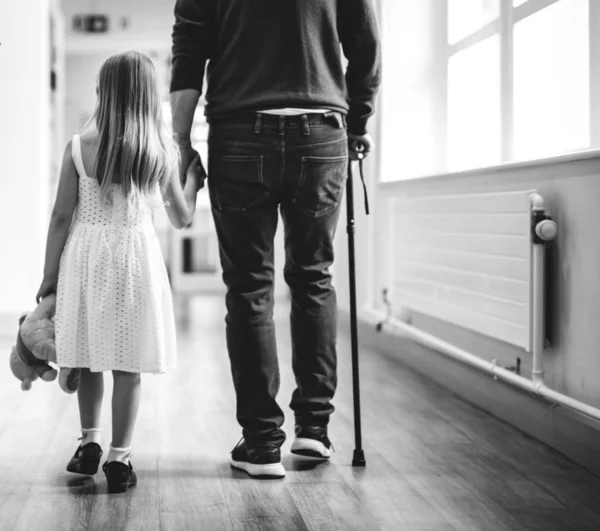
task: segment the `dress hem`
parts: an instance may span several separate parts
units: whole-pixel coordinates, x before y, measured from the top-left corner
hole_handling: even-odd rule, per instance
[[[139,370],[137,371],[114,367],[107,367],[105,368],[99,367],[82,366],[72,367],[60,365],[58,366],[62,369],[87,369],[91,372],[97,373],[98,372],[104,372],[115,371],[128,372],[138,374],[149,374],[162,375],[166,374],[177,367],[177,365],[168,366],[163,370]]]

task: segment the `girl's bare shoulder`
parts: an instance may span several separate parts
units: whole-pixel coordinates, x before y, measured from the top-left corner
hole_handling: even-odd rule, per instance
[[[97,147],[99,140],[98,132],[95,127],[88,127],[81,132],[79,136],[80,136],[81,143],[87,146],[92,147],[92,146]]]

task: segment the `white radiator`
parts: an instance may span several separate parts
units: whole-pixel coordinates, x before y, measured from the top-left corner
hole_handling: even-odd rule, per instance
[[[531,198],[534,191],[520,191],[499,193],[392,198],[391,257],[392,298],[395,304],[518,346],[530,352],[532,347],[531,314],[533,299],[531,216],[532,212]]]

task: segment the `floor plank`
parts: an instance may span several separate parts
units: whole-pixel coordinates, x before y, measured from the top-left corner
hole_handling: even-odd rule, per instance
[[[193,413],[196,409],[194,405],[193,395],[182,395],[173,400],[167,400],[166,393],[159,402],[159,411],[156,419],[162,428],[158,453],[159,495],[161,513],[172,513],[164,519],[169,522],[178,521],[173,519],[173,513],[194,513],[201,514],[203,519],[207,521],[213,518],[216,526],[224,525],[222,516],[228,514],[225,498],[220,483],[215,456],[205,454],[203,441],[198,440],[197,431],[190,429],[189,423],[202,427],[202,419]],[[190,412],[188,423],[182,423],[180,416],[172,414],[171,408]],[[186,377],[193,378],[192,373],[187,373]],[[202,432],[207,433],[205,428]]]
[[[9,371],[0,371],[0,400],[10,406],[0,409],[0,531],[127,530],[169,531],[182,529],[239,530],[342,530],[349,529],[421,531],[505,530],[584,531],[600,528],[600,512],[597,501],[600,479],[554,451],[452,395],[388,357],[366,349],[361,350],[363,442],[367,460],[366,469],[350,466],[354,448],[350,348],[348,337],[339,337],[339,385],[329,431],[336,449],[330,461],[322,463],[289,454],[294,422],[288,406],[295,382],[291,371],[288,308],[280,303],[275,311],[281,368],[280,404],[286,413],[284,428],[289,437],[281,451],[288,476],[283,480],[259,482],[228,466],[229,453],[240,437],[224,333],[224,301],[208,297],[176,302],[181,316],[178,321],[179,367],[167,375],[143,377],[140,414],[134,438],[132,462],[140,480],[137,487],[122,495],[108,495],[102,472],[92,478],[72,476],[64,468],[76,447],[79,434],[76,399],[61,392],[56,384],[37,383],[25,394]],[[110,396],[113,379],[107,374],[102,423],[105,450],[110,440]]]
[[[169,512],[161,511],[160,522],[161,531],[203,530],[218,531],[231,531],[235,528],[227,511],[215,512],[211,511],[201,512]]]
[[[145,441],[133,446],[132,463],[138,477],[138,485],[125,493],[116,495],[108,493],[103,473],[100,470],[96,477],[97,489],[87,529],[103,531],[160,531],[160,521],[158,463],[158,447],[159,427],[156,422],[156,409],[147,405],[140,413],[135,441]]]
[[[412,475],[407,477],[407,481],[450,523],[464,530],[477,529],[493,529],[498,531],[511,530],[524,530],[525,528],[512,518],[509,512],[498,506],[495,501],[482,493],[478,486],[471,484],[459,475],[453,475],[433,476],[429,474],[420,476]]]
[[[302,521],[296,516],[291,517],[285,516],[265,516],[243,517],[237,516],[233,518],[234,531],[280,531],[284,530],[288,531],[305,531],[306,527]]]
[[[308,529],[312,531],[355,530],[378,530],[379,526],[374,518],[362,504],[348,485],[340,482],[326,482],[312,483],[303,482],[299,483],[290,483],[287,487]]]
[[[68,415],[64,409],[70,397],[55,392],[48,383],[38,381],[30,392],[22,392],[17,385],[11,400],[19,414],[14,415],[0,439],[0,477],[3,481],[0,490],[9,493],[0,504],[0,529],[26,530],[33,529],[85,529],[92,505],[93,489],[89,484],[76,486],[71,489],[65,480],[64,463],[57,461],[64,444],[62,428],[68,424],[64,421]],[[7,381],[4,385],[16,383],[11,373],[12,381]]]
[[[426,526],[445,528],[446,520],[407,480],[405,476],[380,455],[375,453],[369,453],[367,468],[363,469],[346,466],[340,468],[349,485],[368,511],[373,515],[379,526],[383,529],[399,526],[403,528]]]
[[[568,509],[518,509],[513,512],[514,518],[520,522],[524,527],[530,531],[598,531],[598,521],[591,520],[585,515],[576,513],[578,512]]]
[[[24,504],[29,497],[30,492],[30,488],[24,485],[20,485],[12,488],[4,486],[3,488],[4,492],[0,493],[0,531],[14,531],[17,527],[20,518],[23,512]]]

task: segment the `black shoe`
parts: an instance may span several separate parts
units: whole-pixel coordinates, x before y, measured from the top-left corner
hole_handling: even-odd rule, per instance
[[[128,465],[118,461],[112,461],[110,462],[105,462],[102,468],[105,474],[107,480],[108,490],[111,493],[119,493],[124,492],[129,488],[135,486],[137,483],[137,477],[130,462]]]
[[[100,446],[93,441],[82,446],[80,445],[77,449],[67,465],[66,470],[73,473],[89,475],[93,475],[97,472],[101,457],[103,452]]]
[[[260,479],[276,479],[285,477],[285,470],[281,462],[280,449],[276,447],[266,447],[248,448],[244,439],[242,439],[231,453],[230,463],[232,467],[245,471],[251,476]]]
[[[308,427],[296,426],[296,437],[291,446],[291,452],[298,455],[323,459],[330,458],[333,446],[327,435],[327,428],[319,427]]]

